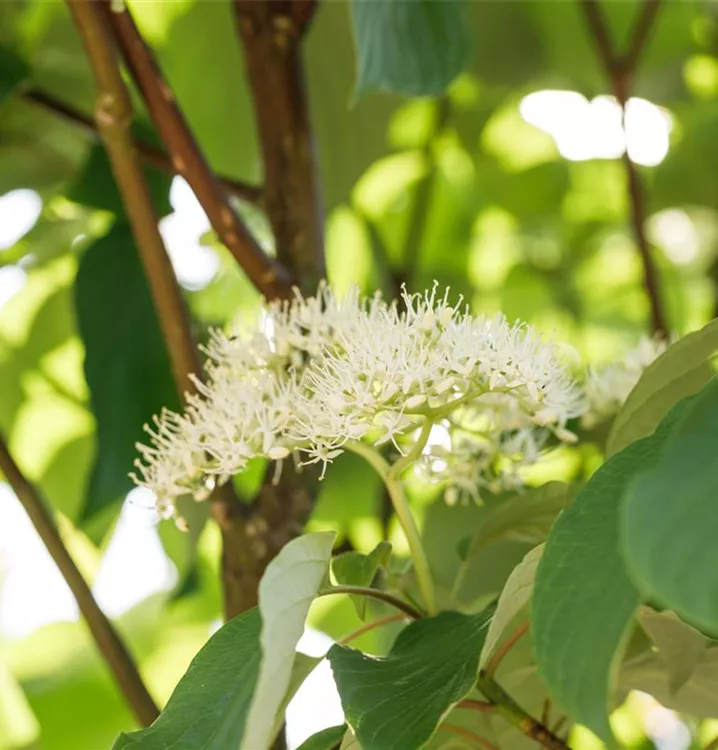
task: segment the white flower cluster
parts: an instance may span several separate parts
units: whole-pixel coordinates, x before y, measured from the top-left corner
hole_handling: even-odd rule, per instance
[[[575,439],[564,425],[584,411],[583,395],[557,349],[525,324],[510,325],[503,316],[477,317],[449,305],[447,293],[439,297],[436,287],[423,295],[404,294],[399,306],[376,296],[365,300],[355,292],[340,300],[325,286],[315,297],[268,305],[258,324],[229,336],[215,331],[208,349],[207,383],[199,385],[184,414],[164,413],[150,430],[151,446],[138,446],[143,458],[136,481],[156,494],[160,511],[172,516],[176,497],[189,493],[203,500],[214,485],[243,470],[251,458],[260,457],[281,461],[291,455],[300,463],[327,463],[360,440],[378,446],[391,442],[401,454],[412,449],[421,427],[444,424],[452,444],[447,448],[417,446],[418,464],[434,478],[472,494],[481,486],[516,485],[516,466],[536,459],[547,436],[551,434],[566,442]]]
[[[672,341],[659,337],[650,338],[644,335],[639,341],[637,345],[624,353],[621,361],[615,362],[596,368],[589,368],[585,385],[587,407],[582,419],[582,424],[586,427],[591,427],[616,415],[639,380],[645,369],[664,353]]]

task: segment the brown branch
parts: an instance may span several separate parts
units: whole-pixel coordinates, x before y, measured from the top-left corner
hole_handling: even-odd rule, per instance
[[[159,712],[140,676],[132,657],[109,620],[97,604],[88,585],[65,547],[52,517],[39,493],[25,478],[10,455],[4,440],[0,437],[0,469],[19,500],[46,548],[68,585],[95,641],[104,659],[114,674],[116,683],[132,709],[140,725],[149,726],[158,716]]]
[[[522,708],[516,702],[487,672],[483,671],[479,673],[478,687],[486,698],[496,707],[497,712],[501,713],[507,721],[528,737],[549,750],[571,750],[566,742],[559,737],[546,726],[532,717]]]
[[[264,166],[265,206],[273,232],[280,262],[292,270],[303,290],[311,293],[325,274],[323,240],[323,212],[316,161],[314,140],[311,128],[301,53],[301,41],[314,12],[315,2],[306,0],[235,0],[234,5],[237,27],[242,43],[249,84],[252,95]]]
[[[232,209],[218,181],[210,169],[186,122],[184,117],[149,48],[142,38],[127,8],[116,11],[111,9],[110,3],[105,0],[98,4],[110,26],[130,72],[142,95],[153,122],[167,146],[176,169],[188,182],[207,215],[212,227],[260,292],[269,298],[288,297],[291,293],[291,279],[286,269],[264,253],[245,225]],[[269,193],[266,194],[268,209]]]
[[[607,25],[597,0],[580,0],[585,16],[588,29],[595,42],[599,57],[606,71],[615,97],[622,109],[625,129],[625,111],[637,66],[654,24],[660,5],[659,0],[644,0],[642,11],[634,25],[627,55],[619,56],[612,43]],[[659,277],[645,230],[646,216],[645,196],[641,179],[636,166],[629,156],[627,147],[623,157],[631,208],[631,218],[635,240],[644,271],[644,288],[649,302],[653,332],[660,335],[667,335],[668,325],[661,299]]]
[[[158,227],[158,220],[147,184],[131,136],[132,107],[128,92],[121,75],[115,50],[109,30],[98,3],[85,0],[66,0],[85,47],[96,81],[98,94],[95,115],[99,131],[106,146],[107,152],[147,277],[163,334],[167,344],[174,377],[180,394],[195,390],[189,374],[201,374],[201,367],[192,338],[188,313]]]
[[[718,750],[718,735],[712,739],[712,740],[707,743],[703,749],[704,750]]]
[[[105,143],[108,155],[137,244],[163,334],[167,344],[175,382],[180,393],[194,392],[196,386],[189,376],[193,373],[201,378],[202,370],[191,331],[189,317],[175,275],[158,229],[158,220],[130,133],[132,115],[131,102],[119,68],[113,41],[99,3],[86,0],[68,0],[68,4],[86,48],[97,83],[98,97],[96,116],[99,131]],[[225,519],[242,513],[244,509],[237,501],[230,483],[215,489],[211,499],[213,512],[225,537]],[[240,593],[233,566],[224,566],[225,613],[230,617],[237,613],[232,608]],[[241,538],[242,549],[251,548],[246,538]]]
[[[489,676],[493,676],[503,660],[517,642],[528,630],[530,622],[526,621],[520,626],[505,640],[489,662],[487,666],[486,671]]]
[[[25,101],[40,106],[46,111],[61,118],[91,136],[99,135],[98,127],[93,118],[60,99],[38,89],[31,89],[23,92],[22,97]],[[169,175],[176,175],[177,171],[168,154],[143,140],[135,138],[133,142],[136,150],[143,162]],[[230,194],[250,204],[261,205],[262,201],[262,187],[227,177],[218,176],[217,178],[222,187]]]
[[[492,743],[486,738],[463,727],[446,722],[439,725],[439,729],[460,736],[473,742],[487,750],[499,750],[497,746]]]

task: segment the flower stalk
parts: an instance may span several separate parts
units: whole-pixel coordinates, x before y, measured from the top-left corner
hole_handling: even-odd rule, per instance
[[[344,446],[349,450],[363,457],[377,472],[384,482],[395,511],[406,537],[416,573],[418,582],[428,614],[436,613],[436,603],[433,583],[429,565],[421,540],[419,531],[411,511],[401,483],[393,470],[398,463],[393,467],[375,450],[368,445],[357,441],[352,441]],[[431,424],[427,419],[426,424]]]

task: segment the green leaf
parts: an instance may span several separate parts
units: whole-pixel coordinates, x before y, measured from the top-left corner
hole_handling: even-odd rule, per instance
[[[686,401],[686,409],[670,435],[660,462],[640,475],[629,489],[622,518],[622,545],[629,572],[638,587],[646,594],[674,611],[682,618],[712,633],[718,633],[718,547],[715,543],[718,526],[716,499],[718,495],[718,467],[715,462],[718,446],[718,378],[714,378],[700,393]]]
[[[712,377],[714,369],[711,365],[718,351],[718,320],[713,320],[701,330],[688,334],[674,344],[647,368],[629,396],[614,422],[607,443],[607,455],[614,455],[633,442],[650,434],[670,409],[682,399],[700,390]]]
[[[349,552],[343,553],[333,558],[331,565],[337,584],[367,587],[371,585],[379,567],[387,565],[390,557],[392,548],[389,542],[381,541],[372,552],[367,555],[359,552]],[[367,603],[367,598],[360,596],[350,596],[360,618],[365,620]]]
[[[481,654],[478,667],[483,668],[490,658],[495,648],[498,644],[506,628],[513,619],[530,600],[533,593],[537,568],[545,546],[541,544],[529,552],[514,570],[509,577],[497,603],[496,610],[491,622]]]
[[[249,713],[242,748],[249,750],[268,747],[272,744],[276,717],[289,686],[296,646],[304,631],[305,622],[310,606],[328,576],[332,548],[335,538],[335,532],[319,532],[304,535],[288,543],[268,566],[259,585],[259,608],[262,618],[261,648],[262,658],[259,677]]]
[[[467,32],[464,2],[438,2],[434,0],[395,0],[391,2],[372,2],[368,0],[355,0],[352,4],[355,38],[358,56],[358,77],[356,88],[358,94],[374,90],[385,90],[409,96],[427,96],[441,94],[465,66],[469,53],[469,38]]]
[[[683,621],[674,613],[670,611],[660,612],[643,605],[638,611],[638,622],[657,648],[659,656],[664,663],[668,672],[668,687],[673,696],[689,681],[706,652],[711,642],[709,638]]]
[[[239,746],[245,730],[245,723],[259,673],[260,661],[259,643],[261,620],[258,609],[254,608],[225,624],[199,652],[170,698],[163,712],[151,727],[131,733],[123,733],[114,745],[112,750],[163,750],[171,746],[173,750],[228,750]]]
[[[29,69],[25,62],[7,47],[0,46],[0,104],[13,93],[19,84],[29,76]]]
[[[135,442],[145,439],[143,425],[164,407],[179,409],[179,400],[170,368],[167,352],[143,270],[128,228],[119,224],[88,249],[80,262],[75,289],[78,324],[85,347],[85,375],[90,390],[92,407],[97,423],[97,453],[84,507],[80,519],[87,521],[104,509],[119,503],[132,486],[128,473],[136,456]]]
[[[656,460],[663,437],[658,434],[633,444],[602,466],[579,494],[574,504],[559,517],[549,537],[537,572],[532,607],[532,631],[539,670],[548,684],[556,701],[577,721],[584,724],[606,741],[612,736],[607,717],[613,666],[640,600],[640,595],[625,571],[619,548],[618,532],[620,503],[630,482],[636,473]]]
[[[388,655],[382,658],[373,658],[353,649],[334,645],[328,654],[347,720],[364,750],[406,749],[420,748],[431,738],[445,713],[472,690],[477,677],[478,659],[487,633],[491,610],[470,616],[446,610],[437,616],[415,621],[401,632]]]
[[[37,746],[40,732],[40,727],[37,719],[21,687],[11,672],[4,663],[0,661],[0,750],[28,750]]]
[[[68,192],[66,197],[71,201],[95,208],[112,212],[119,216],[124,216],[124,205],[114,177],[106,150],[103,145],[95,145],[91,150],[81,173]],[[172,177],[155,169],[147,168],[144,171],[151,197],[153,206],[160,217],[171,213],[172,208],[169,202],[169,193]]]
[[[346,724],[330,727],[323,730],[309,738],[297,749],[299,750],[334,750],[340,746],[346,732],[347,728]]]
[[[539,544],[544,541],[558,514],[573,501],[575,490],[571,485],[559,482],[550,482],[540,487],[519,493],[499,502],[492,508],[474,539],[468,553],[471,556],[490,543],[499,539],[504,539],[531,544]]]

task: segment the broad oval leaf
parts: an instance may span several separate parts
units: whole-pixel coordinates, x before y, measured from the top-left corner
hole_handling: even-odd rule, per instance
[[[556,700],[577,721],[584,724],[606,741],[612,737],[608,721],[608,711],[613,667],[640,599],[639,593],[625,571],[619,548],[619,513],[621,500],[631,480],[639,470],[656,460],[660,445],[660,435],[638,441],[611,459],[596,472],[572,505],[558,519],[549,537],[537,572],[532,607],[532,629],[537,663]]]
[[[247,720],[242,749],[253,750],[270,746],[276,729],[276,717],[281,707],[290,682],[296,646],[304,631],[306,617],[311,605],[328,575],[332,547],[336,536],[334,532],[317,532],[304,535],[288,543],[268,566],[259,585],[259,609],[262,619],[261,645],[262,657],[258,680]]]
[[[485,640],[492,612],[487,610],[475,615],[466,615],[451,611],[413,622],[399,634],[394,645],[386,657],[374,658],[353,649],[334,645],[328,654],[347,720],[364,750],[385,750],[390,747],[411,750],[421,747],[430,740],[445,713],[470,692],[476,682],[479,656]]]
[[[491,542],[500,539],[508,539],[513,541],[539,544],[544,541],[558,514],[572,502],[576,490],[570,485],[560,482],[550,482],[540,487],[529,489],[499,502],[489,512],[469,548],[468,555],[472,555]]]
[[[465,66],[469,52],[469,42],[464,2],[437,2],[433,0],[393,0],[389,2],[373,2],[369,0],[354,0],[352,4],[355,36],[358,60],[357,94],[375,90],[385,90],[409,96],[428,96],[441,94]]]
[[[670,434],[660,462],[640,475],[632,485],[627,496],[622,521],[623,551],[631,576],[642,591],[673,610],[681,617],[711,633],[718,633],[718,547],[715,542],[718,531],[718,514],[715,507],[718,494],[718,378],[714,378],[699,394],[688,400],[686,411]]]
[[[635,441],[651,434],[666,414],[682,399],[700,390],[710,379],[715,371],[711,363],[718,353],[718,320],[713,320],[701,330],[688,334],[672,345],[647,368],[630,394],[614,422],[607,443],[607,455],[614,455]]]
[[[93,244],[82,257],[76,279],[75,294],[78,324],[85,347],[85,374],[90,391],[92,408],[97,422],[97,452],[81,518],[85,522],[109,507],[118,505],[133,485],[128,475],[136,456],[135,443],[144,439],[143,425],[164,408],[179,409],[179,398],[170,368],[167,352],[143,269],[127,224],[119,223],[106,236]]]
[[[170,698],[162,714],[149,728],[129,733],[123,733],[113,746],[113,750],[164,750],[170,746],[175,750],[225,750],[238,748],[245,731],[246,720],[259,672],[261,654],[259,644],[261,621],[258,609],[253,608],[224,625],[198,653]]]
[[[483,668],[490,658],[510,622],[530,600],[533,593],[536,573],[544,548],[543,544],[531,550],[511,573],[499,597],[497,604],[481,654],[478,668]]]

